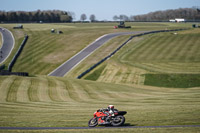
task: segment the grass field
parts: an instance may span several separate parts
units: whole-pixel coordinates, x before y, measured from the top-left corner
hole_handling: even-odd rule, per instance
[[[8,65],[14,53],[17,49],[21,43],[25,34],[29,34],[29,39],[24,49],[17,62],[14,66],[13,71],[23,71],[28,72],[32,75],[46,75],[48,74],[65,61],[77,53],[86,46],[95,40],[99,37],[105,34],[116,32],[132,31],[168,29],[172,29],[184,27],[190,27],[190,24],[182,24],[160,23],[126,23],[134,27],[131,29],[114,29],[113,26],[119,23],[77,23],[75,24],[71,23],[68,24],[23,24],[24,29],[19,29],[15,30],[11,28],[17,25],[15,24],[0,24],[0,26],[10,29],[13,33],[16,41],[16,45],[13,51],[14,51],[5,63]],[[51,29],[62,30],[64,34],[50,34]]]
[[[200,29],[190,29],[190,30],[175,32],[163,33],[157,33],[157,34],[142,36],[144,37],[135,38],[130,42],[121,50],[113,57],[102,65],[106,66],[98,78],[97,81],[113,83],[134,84],[144,84],[145,78],[145,74],[153,73],[156,74],[181,74],[187,74],[193,75],[200,74],[200,55],[198,51],[200,50],[200,37],[199,39],[200,33]],[[88,76],[92,77],[96,76],[92,74],[99,69],[98,68],[92,72],[85,77],[86,80]],[[113,39],[111,43],[117,42],[117,39]],[[196,82],[200,82],[199,78],[195,78]],[[181,80],[181,78],[178,79]]]
[[[200,74],[145,74],[145,80],[144,84],[147,85],[157,86],[161,87],[165,86],[163,87],[173,87],[182,88],[199,87],[200,85]]]
[[[199,52],[200,48],[200,37],[199,39],[200,34],[200,30],[198,29],[197,28],[198,33],[193,33],[193,29],[189,33],[185,33],[184,31],[177,32],[177,34],[169,33],[163,33],[151,35],[146,37],[145,40],[140,43],[136,44],[130,43],[129,45],[131,50],[127,52],[122,53],[120,59],[123,62],[137,65],[142,68],[146,68],[147,70],[170,73],[198,73],[200,72],[198,66],[199,66],[200,56]]]
[[[24,49],[17,62],[14,66],[13,71],[24,71],[28,72],[33,75],[46,75],[52,71],[61,64],[68,59],[77,53],[82,49],[95,40],[99,37],[103,35],[108,33],[124,31],[123,29],[116,31],[111,24],[106,25],[104,24],[47,24],[24,24],[24,29],[19,29],[15,30],[11,28],[16,24],[1,24],[2,28],[3,26],[11,30],[15,37],[16,43],[15,52],[23,40],[24,34],[29,34],[29,39]],[[62,30],[64,34],[57,35],[59,34],[53,34],[50,32],[52,28],[58,30]],[[10,60],[13,55],[7,60],[6,65],[8,65]]]
[[[200,88],[181,89],[173,88],[170,89],[144,86],[130,86],[115,84],[97,82],[81,80],[49,77],[24,77],[10,76],[8,77],[0,77],[0,126],[23,127],[59,127],[82,126],[87,126],[87,122],[92,116],[93,112],[99,108],[105,107],[109,104],[113,104],[120,110],[125,110],[129,113],[126,116],[126,124],[141,126],[162,125],[195,125],[200,124]],[[132,131],[145,130],[145,129],[122,129],[128,131]],[[158,131],[166,131],[169,129],[158,129]],[[151,131],[154,129],[146,129],[147,131]],[[117,132],[121,131],[121,129],[115,130]],[[193,129],[191,129],[191,130],[198,131]]]
[[[24,24],[24,29],[13,30],[12,28],[16,24],[0,24],[0,26],[10,29],[13,33],[16,41],[14,51],[6,62],[8,64],[23,39],[25,33],[29,34],[29,39],[13,70],[29,72],[31,77],[5,76],[0,76],[0,127],[69,127],[82,126],[86,127],[89,119],[93,116],[93,112],[102,107],[106,107],[110,104],[114,104],[117,109],[127,111],[126,120],[126,125],[137,126],[185,125],[200,125],[200,87],[187,88],[161,87],[154,87],[145,85],[145,78],[146,74],[182,74],[199,75],[199,43],[199,29],[194,29],[178,32],[178,34],[166,33],[162,33],[135,38],[124,47],[114,56],[101,65],[84,77],[90,80],[79,80],[75,79],[79,74],[87,69],[110,53],[130,37],[128,36],[122,36],[114,38],[101,47],[63,78],[45,76],[65,61],[102,35],[108,33],[128,31],[142,31],[165,29],[190,28],[192,24],[182,23],[129,23],[126,25],[131,25],[133,29],[113,29],[113,25],[117,25],[117,23],[83,23],[81,24]],[[145,132],[149,133],[154,132],[166,132],[171,133],[178,132],[182,133],[193,132],[199,132],[200,128],[162,128],[156,129],[152,128],[144,129],[111,129],[71,130],[39,130],[35,131],[5,130],[0,130],[0,132],[85,132]],[[50,34],[51,28],[62,30],[65,34]],[[92,79],[97,81],[89,81]]]

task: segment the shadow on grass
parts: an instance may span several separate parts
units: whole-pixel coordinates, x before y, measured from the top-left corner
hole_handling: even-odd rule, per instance
[[[116,126],[116,127],[125,127],[134,126],[138,126],[135,124],[126,123],[120,126]],[[104,127],[102,126],[107,127],[115,127],[115,126],[109,125],[99,125],[99,127]]]

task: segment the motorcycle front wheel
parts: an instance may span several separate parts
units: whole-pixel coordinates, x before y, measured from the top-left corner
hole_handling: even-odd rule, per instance
[[[121,115],[117,116],[113,119],[113,120],[111,124],[114,126],[119,126],[123,125],[125,121],[125,117]]]
[[[89,120],[88,125],[90,127],[94,127],[98,125],[98,122],[97,118],[93,118]]]

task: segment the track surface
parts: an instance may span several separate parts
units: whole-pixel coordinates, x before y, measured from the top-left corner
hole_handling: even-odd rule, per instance
[[[47,75],[51,76],[55,76],[62,77],[65,75],[72,69],[87,57],[91,54],[97,49],[105,43],[111,39],[118,36],[123,35],[128,35],[135,34],[144,33],[147,31],[138,31],[134,32],[123,32],[117,33],[107,34],[103,36],[102,36],[94,41],[94,42],[89,45],[77,54],[64,63],[52,72],[49,74]]]
[[[173,126],[129,126],[113,127],[0,127],[0,130],[60,130],[75,129],[103,129],[118,128],[175,128],[182,127],[180,128],[189,127],[200,127],[200,125],[175,125]]]
[[[0,51],[0,64],[2,63],[7,59],[11,52],[14,46],[14,38],[11,32],[8,30],[4,28],[1,28],[0,26],[0,31],[2,35],[3,42],[1,43],[3,43],[1,48]]]

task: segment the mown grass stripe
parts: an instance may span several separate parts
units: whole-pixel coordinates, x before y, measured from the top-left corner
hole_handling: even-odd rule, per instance
[[[8,92],[6,101],[11,102],[16,102],[17,100],[17,96],[18,88],[21,82],[21,80],[17,78],[15,79],[14,80],[9,89]]]
[[[97,86],[94,87],[98,88],[96,90],[102,95],[103,95],[104,99],[111,99],[109,100],[116,98],[116,97],[111,94],[113,93],[105,90],[109,88],[103,88],[103,91],[102,89],[102,85],[101,87]],[[99,90],[100,91],[98,91],[98,90]]]
[[[36,58],[38,56],[43,56],[39,54],[43,53],[47,53],[43,51],[45,50],[49,51],[47,50],[51,48],[52,49],[54,48],[51,46],[55,45],[51,43],[53,41],[51,40],[46,40],[48,41],[44,41],[46,42],[40,46],[36,45],[35,47],[37,48],[32,47],[33,44],[34,47],[34,45],[33,43],[30,48],[29,46],[26,51],[25,49],[24,51],[21,57],[22,57],[21,62],[24,63],[31,59],[32,58]],[[27,56],[27,55],[31,55],[32,56]],[[47,45],[48,44],[50,45]]]
[[[74,101],[79,102],[81,101],[81,99],[77,94],[74,89],[74,87],[71,82],[72,81],[65,81],[66,88],[68,92],[69,97]]]
[[[160,45],[161,46],[157,48],[157,50],[156,54],[155,54],[150,58],[151,60],[155,58],[155,60],[162,61],[160,60],[165,60],[166,56],[162,56],[165,55],[167,55],[167,51],[168,53],[170,49],[173,44],[172,45],[172,40],[174,40],[173,36],[170,40],[169,36],[165,36],[165,37],[156,38],[161,40]]]
[[[57,80],[56,79],[56,84],[57,84],[56,88],[58,95],[58,96],[61,100],[62,101],[69,101],[67,102],[72,101],[70,98],[66,89],[66,87],[65,83],[61,82],[63,81]]]
[[[179,46],[180,39],[169,39],[172,41],[173,45],[171,45],[170,49],[171,47],[169,54],[166,55],[166,60],[170,60],[175,61],[179,51],[180,46],[179,48],[180,44]],[[162,58],[163,57],[159,58],[162,59]]]
[[[88,95],[87,91],[84,90],[84,85],[76,83],[77,82],[73,82],[74,91],[78,97],[79,97],[81,101],[88,101],[90,98],[89,93]]]
[[[200,39],[196,39],[197,37],[197,35],[193,36],[192,36],[191,40],[192,40],[190,47],[188,48],[189,50],[188,51],[188,55],[186,56],[186,60],[189,61],[196,61],[194,62],[199,61],[200,61],[200,53],[199,55],[200,47]]]
[[[190,45],[189,41],[190,43],[190,36],[184,36],[184,37],[180,43],[181,44],[183,45],[180,45],[178,55],[176,59],[178,61],[183,61],[184,62],[187,55],[184,54],[189,50],[185,48],[189,47],[188,46],[189,43]]]
[[[46,46],[47,44],[52,42],[51,40],[47,40],[49,41],[45,41],[47,42],[41,46],[38,46],[37,49],[35,49],[31,47],[30,46],[30,50],[28,50],[32,53],[30,53],[26,51],[23,53],[26,53],[21,55],[23,56],[20,56],[18,64],[24,64],[19,66],[21,67],[17,67],[16,69],[20,71],[21,70],[25,70],[29,71],[29,69],[32,69],[32,67],[31,68],[27,66],[32,66],[35,67],[34,64],[35,64],[34,62],[38,60],[41,60],[44,55],[43,49],[47,49],[45,50],[49,51],[49,49],[54,49],[54,47],[51,47],[55,44],[51,44],[47,46]],[[29,56],[30,55],[32,56]],[[28,70],[27,69],[28,67]]]
[[[73,99],[73,96],[72,98],[70,93],[72,92],[69,91],[69,87],[70,89],[73,88],[72,84],[69,82],[65,80],[63,81],[62,79],[62,86],[65,86],[63,87],[64,91],[63,89],[64,93],[65,94],[61,94],[64,99],[64,101],[72,102],[76,102],[77,101]]]
[[[57,79],[48,78],[48,83],[49,93],[49,97],[50,97],[52,101],[61,101],[60,97],[58,95],[56,87],[57,87],[56,80]]]
[[[39,98],[41,102],[51,102],[52,101],[49,96],[49,88],[48,84],[49,84],[47,79],[42,77],[43,78],[39,78],[40,82],[39,80],[38,89],[38,98]]]
[[[94,90],[95,89],[90,86],[91,85],[80,83],[82,82],[78,83],[80,82],[75,83],[79,86],[83,88],[83,91],[85,91],[87,95],[87,99],[94,100],[94,99],[98,99],[99,96],[98,95]]]
[[[2,82],[7,78],[5,78],[2,76],[0,76],[0,84],[2,84]]]
[[[163,49],[164,51],[166,47],[165,46],[163,43],[165,43],[169,42],[167,38],[168,37],[164,37],[158,36],[160,37],[155,36],[154,39],[155,41],[152,43],[151,41],[146,44],[152,45],[150,47],[144,50],[144,58],[147,58],[144,60],[148,60],[151,59],[155,57],[159,57],[160,54],[163,53]]]
[[[29,48],[30,52],[34,52],[31,54],[38,56],[39,54],[37,53],[41,53],[41,50],[45,50],[50,49],[48,48],[53,48],[54,45],[54,48],[58,46],[56,45],[55,44],[55,38],[50,38],[52,39],[47,39],[43,40],[44,42],[45,43],[41,42],[39,44],[39,45],[34,44],[36,45],[32,44],[34,47],[30,49]],[[45,51],[42,51],[43,52]]]
[[[31,80],[32,79],[27,78],[23,78],[20,80],[22,80],[20,85],[19,86],[17,93],[17,102],[30,102],[29,99],[30,101],[28,94],[28,88],[30,87],[31,83],[30,79]]]
[[[199,66],[194,66],[194,64],[183,63],[179,63],[181,64],[179,65],[172,63],[143,63],[141,64],[133,64],[138,66],[136,67],[138,67],[149,70],[150,71],[167,73],[165,72],[169,73],[199,73],[200,71]],[[189,65],[193,65],[193,67],[191,66]]]
[[[26,47],[25,51],[29,54],[36,50],[39,50],[41,48],[39,47],[44,47],[43,44],[44,43],[50,41],[50,40],[45,37],[37,36],[39,37],[34,37],[30,36],[30,39],[27,43],[28,46]],[[37,40],[37,42],[33,41],[36,40]]]
[[[155,37],[151,37],[151,38],[152,39],[148,38],[142,43],[141,47],[139,47],[135,50],[138,52],[132,51],[130,51],[130,54],[132,55],[133,53],[133,56],[131,56],[128,57],[130,61],[131,60],[140,60],[147,54],[144,54],[148,51],[147,50],[152,46],[150,45],[146,42],[150,42],[155,43],[156,41]],[[152,55],[152,52],[151,53]]]
[[[33,62],[38,61],[36,62],[40,61],[40,64],[44,64],[42,61],[44,56],[45,56],[45,54],[42,50],[41,48],[41,50],[33,54],[36,56],[31,57],[31,56],[27,58],[25,58],[27,59],[21,62],[18,63],[24,64],[22,68],[20,69],[27,69],[28,68],[28,70],[33,70],[33,68],[34,68],[39,65]],[[46,51],[50,51],[50,49],[54,49],[55,51],[54,47],[53,47],[50,45],[44,49],[48,50]],[[44,66],[46,65],[42,65]],[[29,67],[27,67],[28,65]]]
[[[15,77],[5,77],[2,82],[0,88],[0,101],[2,102],[6,102],[7,101],[7,97],[9,93],[9,89],[11,85],[12,86],[13,81],[14,83]]]
[[[39,80],[36,78],[31,78],[31,84],[28,90],[29,100],[33,102],[39,102],[40,100],[38,96],[38,90]]]
[[[172,54],[172,48],[173,50],[176,44],[174,43],[176,39],[174,38],[176,37],[170,37],[172,38],[168,37],[171,39],[167,39],[170,41],[166,42],[163,42],[165,47],[163,52],[161,53],[160,54],[160,60],[158,61],[162,61],[160,62],[167,60],[167,56],[171,54]]]
[[[154,38],[151,40],[149,38],[145,39],[144,43],[143,41],[142,44],[135,49],[135,51],[137,51],[137,53],[133,51],[129,51],[131,52],[126,56],[129,60],[133,60],[136,55],[137,57],[137,59],[140,60],[140,59],[143,55],[145,51],[145,49],[149,49],[147,48],[151,46],[146,44],[148,43],[146,42],[150,41],[152,42],[153,40],[153,42],[157,40],[154,40]],[[133,56],[130,56],[131,55]]]

